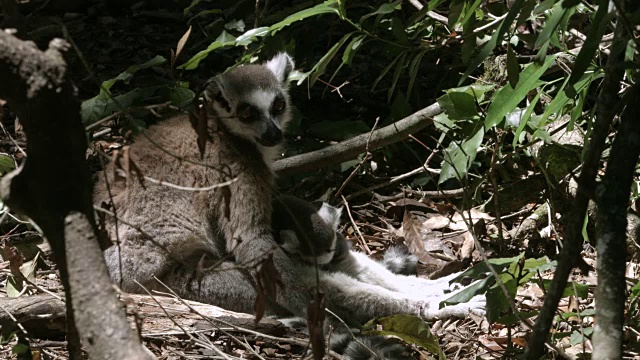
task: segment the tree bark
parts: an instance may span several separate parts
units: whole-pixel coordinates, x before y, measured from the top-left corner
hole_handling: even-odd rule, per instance
[[[605,74],[597,104],[598,108],[591,138],[584,159],[583,167],[578,178],[578,186],[573,204],[568,216],[568,224],[563,241],[563,247],[558,257],[558,263],[551,286],[547,291],[541,311],[528,342],[525,358],[529,360],[538,360],[544,355],[545,345],[559,301],[567,284],[570,273],[577,263],[583,243],[582,234],[582,229],[589,200],[593,196],[600,159],[605,147],[605,143],[611,124],[616,113],[616,107],[619,101],[618,93],[624,72],[624,52],[628,38],[621,23],[617,23],[610,54],[605,67]],[[601,6],[607,6],[608,1],[600,1]]]
[[[337,164],[354,158],[367,150],[367,144],[370,151],[405,139],[410,135],[432,124],[434,117],[443,111],[437,102],[409,116],[383,128],[376,130],[371,133],[362,134],[334,145],[330,145],[322,149],[282,159],[275,162],[273,168],[278,175],[284,176],[305,171],[310,171]]]
[[[598,285],[595,292],[596,310],[596,321],[593,338],[594,349],[592,359],[622,359],[623,328],[626,293],[626,282],[625,278],[626,256],[627,206],[636,165],[640,156],[640,121],[636,118],[640,111],[640,86],[637,84],[627,91],[626,108],[621,118],[621,124],[612,145],[610,157],[602,186],[598,191],[598,221],[596,226],[598,258]]]
[[[87,148],[86,137],[79,113],[80,104],[75,95],[75,89],[66,76],[66,64],[61,53],[69,47],[65,41],[56,39],[51,42],[47,51],[41,52],[32,43],[24,42],[4,32],[0,32],[0,95],[18,115],[27,137],[27,157],[20,168],[4,177],[0,183],[0,195],[5,203],[15,211],[27,215],[39,225],[50,244],[59,269],[66,296],[69,352],[72,359],[81,355],[74,324],[78,326],[87,351],[93,359],[144,359],[149,358],[136,335],[128,326],[115,329],[106,329],[90,315],[98,309],[114,323],[127,324],[125,314],[118,302],[108,277],[103,258],[93,256],[98,251],[92,205],[90,172],[84,158]],[[66,255],[71,253],[80,257],[88,255],[83,251],[88,251],[94,262],[76,261],[68,264]],[[66,237],[72,235],[86,238],[74,238],[68,243]],[[90,280],[92,287],[84,288]]]

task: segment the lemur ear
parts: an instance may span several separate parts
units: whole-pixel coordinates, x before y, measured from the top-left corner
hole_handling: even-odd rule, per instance
[[[279,82],[283,82],[287,80],[289,73],[294,69],[294,63],[292,58],[285,52],[281,52],[273,57],[273,58],[266,62],[265,66],[275,75]]]
[[[342,208],[337,208],[323,202],[321,207],[318,211],[318,215],[330,226],[331,226],[335,232],[339,226]]]
[[[219,76],[217,76],[209,80],[208,80],[202,93],[208,105],[212,107],[214,103],[218,103],[222,108],[229,112],[231,111],[231,108],[225,94],[224,83],[223,79]]]

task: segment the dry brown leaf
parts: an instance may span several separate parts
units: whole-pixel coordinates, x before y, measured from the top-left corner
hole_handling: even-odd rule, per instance
[[[464,233],[464,241],[462,246],[460,250],[460,258],[463,260],[471,259],[472,257],[473,252],[475,249],[475,242],[473,237],[471,233],[467,231],[467,232]]]
[[[406,243],[409,248],[410,252],[417,255],[424,253],[425,249],[423,241],[423,234],[422,236],[423,227],[420,223],[409,211],[405,211],[402,225],[404,236]]]
[[[173,60],[173,64],[182,51],[189,37],[192,30],[192,26],[189,26],[189,28],[185,33],[180,39],[177,45],[175,55],[172,60]]]

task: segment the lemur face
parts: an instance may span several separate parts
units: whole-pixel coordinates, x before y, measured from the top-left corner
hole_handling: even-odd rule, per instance
[[[283,139],[283,127],[290,120],[289,109],[289,101],[287,91],[287,78],[294,65],[292,59],[285,53],[280,53],[266,63],[258,65],[246,65],[237,67],[224,74],[218,76],[211,80],[205,91],[205,95],[212,106],[217,118],[221,120],[228,131],[249,141],[268,147],[280,144]]]

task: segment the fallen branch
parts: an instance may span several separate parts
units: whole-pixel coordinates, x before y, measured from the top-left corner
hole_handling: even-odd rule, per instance
[[[443,111],[437,102],[405,118],[385,127],[369,133],[362,134],[334,145],[328,146],[322,149],[303,154],[297,155],[276,161],[273,168],[279,175],[283,176],[305,171],[310,171],[341,163],[356,157],[367,150],[367,144],[370,151],[398,142],[405,139],[410,135],[425,128],[433,123],[433,117],[439,114]]]
[[[95,224],[92,206],[90,173],[85,158],[87,146],[86,137],[80,116],[80,104],[75,95],[75,89],[67,77],[67,66],[62,55],[69,45],[61,39],[52,40],[47,51],[42,52],[32,43],[22,41],[0,30],[0,95],[17,114],[27,137],[27,157],[20,168],[5,176],[0,183],[0,197],[12,210],[27,215],[40,227],[51,246],[65,290],[69,358],[76,359],[81,357],[79,337],[92,359],[146,359],[150,357],[128,324],[125,314],[116,297],[95,234]]]

